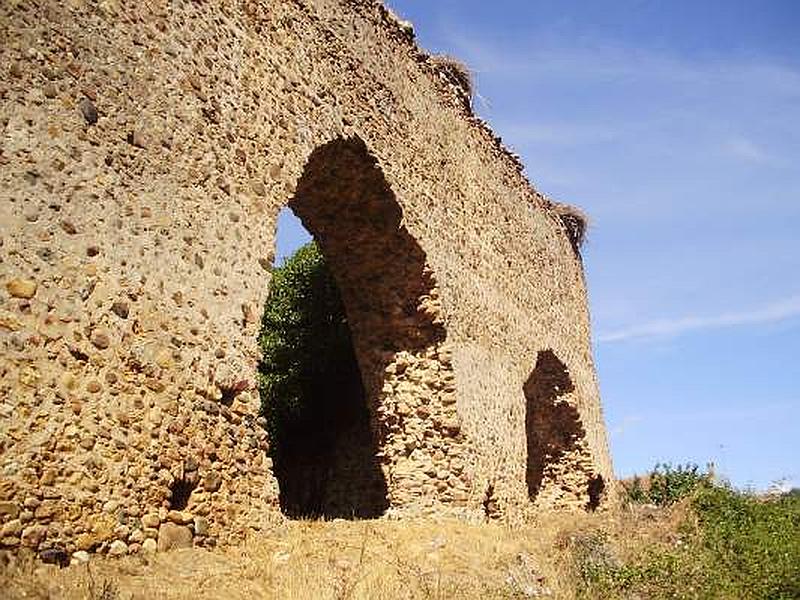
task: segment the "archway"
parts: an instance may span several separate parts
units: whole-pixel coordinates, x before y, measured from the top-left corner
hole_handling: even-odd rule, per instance
[[[288,204],[314,238],[336,284],[346,316],[357,368],[337,388],[326,416],[312,420],[314,425],[289,434],[293,441],[275,466],[284,512],[292,516],[367,517],[380,515],[386,508],[435,491],[435,473],[450,477],[449,469],[432,469],[434,482],[414,481],[393,467],[401,460],[425,460],[435,455],[434,444],[444,436],[458,437],[459,429],[452,415],[452,369],[441,347],[446,336],[436,286],[424,252],[402,224],[402,210],[374,158],[360,139],[337,139],[312,152],[293,197]],[[414,404],[422,402],[425,406],[417,410]]]
[[[591,511],[599,507],[605,487],[603,478],[592,471],[593,464],[585,441],[586,433],[577,408],[567,397],[576,390],[566,366],[551,349],[538,352],[536,366],[523,386],[526,403],[526,428],[527,450],[526,480],[529,498],[534,501],[542,497],[554,508],[570,508],[581,507]]]

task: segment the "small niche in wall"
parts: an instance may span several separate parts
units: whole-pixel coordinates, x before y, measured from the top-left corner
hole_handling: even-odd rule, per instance
[[[185,478],[179,478],[174,480],[170,487],[171,491],[171,496],[169,502],[169,510],[183,511],[188,507],[190,496],[198,484]]]
[[[602,502],[606,486],[604,478],[600,475],[597,475],[590,478],[587,489],[589,499],[586,506],[586,510],[590,512],[597,510]]]

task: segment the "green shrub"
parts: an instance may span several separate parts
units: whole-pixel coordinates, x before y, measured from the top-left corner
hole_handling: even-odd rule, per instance
[[[638,504],[645,504],[650,501],[647,491],[643,485],[640,477],[636,476],[631,480],[631,482],[624,485],[628,501]]]
[[[673,466],[667,463],[656,465],[647,478],[646,485],[639,477],[635,477],[626,486],[627,497],[628,501],[639,504],[654,504],[658,506],[669,506],[688,496],[698,487],[709,483],[711,479],[709,474],[701,472],[697,465],[691,464]]]
[[[648,494],[651,502],[659,506],[668,506],[677,502],[687,496],[697,488],[709,481],[709,476],[700,472],[698,466],[693,464],[679,465],[673,467],[669,464],[657,464],[650,477],[650,486]]]
[[[680,541],[668,547],[648,547],[625,563],[606,562],[588,559],[597,551],[587,552],[594,546],[576,545],[573,555],[583,583],[578,595],[588,598],[721,598],[786,600],[800,598],[800,496],[788,494],[775,498],[765,498],[737,491],[727,486],[713,484],[695,469],[683,467],[676,469],[660,466],[655,470],[662,479],[656,486],[655,497],[652,488],[645,493],[658,499],[661,504],[670,504],[685,496],[691,498],[690,514],[682,528]]]
[[[280,267],[273,269],[268,298],[266,302],[259,339],[262,357],[259,367],[259,384],[263,413],[266,418],[273,456],[279,455],[293,437],[292,431],[303,431],[303,425],[313,421],[324,424],[326,416],[333,408],[326,402],[331,396],[331,392],[360,381],[349,329],[341,298],[334,280],[317,245],[312,242],[301,248]]]
[[[720,587],[731,590],[733,596],[743,598],[800,599],[800,497],[785,495],[779,498],[765,499],[720,486],[713,486],[701,490],[693,502],[703,534],[704,549],[715,566]]]

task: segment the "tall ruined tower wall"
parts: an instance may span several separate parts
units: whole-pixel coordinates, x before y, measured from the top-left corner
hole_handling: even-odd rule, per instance
[[[542,509],[596,506],[611,472],[590,346],[589,321],[581,262],[558,216],[520,173],[520,166],[472,114],[457,82],[428,58],[383,8],[372,1],[325,0],[147,3],[18,0],[0,5],[0,421],[0,546],[7,547],[86,549],[136,551],[153,538],[165,548],[185,534],[205,546],[260,528],[278,513],[278,490],[255,388],[260,314],[267,293],[277,214],[289,204],[314,234],[330,262],[348,312],[387,489],[390,513],[458,513],[519,518]]]

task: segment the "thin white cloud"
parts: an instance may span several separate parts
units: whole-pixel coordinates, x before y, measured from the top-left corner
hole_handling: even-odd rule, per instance
[[[701,330],[725,328],[749,325],[776,323],[800,316],[800,296],[796,296],[748,311],[730,312],[714,316],[690,316],[672,319],[657,320],[607,333],[598,336],[598,341],[604,343],[672,337],[690,332]]]
[[[630,415],[623,418],[620,424],[612,427],[609,434],[613,437],[618,437],[627,431],[632,427],[644,421],[644,417],[637,415]]]
[[[495,130],[504,134],[514,145],[543,144],[561,146],[571,146],[610,142],[619,137],[619,132],[611,127],[606,127],[589,124],[581,124],[552,121],[553,122],[512,122],[496,121],[494,125]]]
[[[612,81],[658,82],[669,85],[686,85],[698,88],[717,89],[721,86],[732,91],[751,90],[758,94],[765,92],[795,97],[800,93],[800,71],[787,65],[763,59],[744,59],[740,58],[701,60],[689,60],[665,54],[617,44],[607,40],[597,40],[590,46],[564,46],[535,42],[520,46],[508,46],[493,44],[451,28],[446,35],[456,52],[479,75],[483,74],[499,77],[507,76],[515,79],[521,84],[541,85],[543,81],[577,81],[582,83]]]
[[[723,145],[723,152],[732,157],[740,161],[756,165],[775,166],[780,166],[784,163],[765,149],[754,141],[742,136],[737,136],[729,139]]]
[[[477,72],[480,91],[483,78],[496,89],[513,89],[537,108],[536,94],[561,93],[569,105],[571,95],[589,94],[598,104],[597,111],[576,120],[555,119],[526,110],[509,111],[507,107],[486,108],[486,117],[509,144],[529,160],[543,145],[555,150],[604,145],[616,152],[627,151],[637,155],[656,155],[663,161],[692,161],[720,169],[735,165],[790,170],[795,166],[787,157],[795,151],[800,113],[796,110],[800,96],[800,70],[771,57],[693,58],[623,45],[603,38],[564,46],[563,40],[533,35],[523,40],[489,40],[449,25],[445,33],[455,53]],[[660,211],[680,204],[662,204]]]

